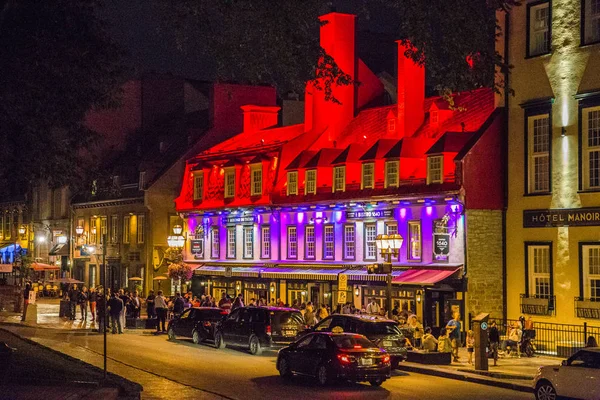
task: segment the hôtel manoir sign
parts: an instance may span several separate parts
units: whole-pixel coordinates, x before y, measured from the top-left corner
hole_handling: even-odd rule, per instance
[[[528,228],[559,227],[568,226],[600,226],[600,207],[594,208],[562,209],[532,210],[523,210],[523,227]]]

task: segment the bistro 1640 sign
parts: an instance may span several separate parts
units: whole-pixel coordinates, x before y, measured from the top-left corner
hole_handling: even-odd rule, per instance
[[[594,208],[564,209],[529,210],[524,210],[523,215],[523,227],[528,228],[555,227],[568,226],[596,226],[600,225],[600,207]]]

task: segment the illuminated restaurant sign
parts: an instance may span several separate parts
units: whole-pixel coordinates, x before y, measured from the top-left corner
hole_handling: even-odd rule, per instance
[[[224,224],[228,225],[233,224],[252,224],[256,222],[256,217],[253,215],[241,215],[239,216],[229,216],[223,217],[223,220]]]
[[[532,210],[524,210],[523,215],[523,226],[527,228],[559,227],[564,226],[600,226],[600,207],[594,208],[562,209]]]
[[[346,219],[357,219],[378,218],[385,218],[393,216],[393,210],[363,210],[359,211],[346,211]]]

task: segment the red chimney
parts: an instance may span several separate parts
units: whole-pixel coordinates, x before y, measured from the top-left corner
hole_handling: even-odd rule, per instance
[[[281,108],[277,106],[267,106],[245,105],[241,107],[243,114],[243,132],[250,132],[259,130],[277,125],[278,121],[278,112]]]
[[[402,41],[397,41],[398,45],[398,68],[397,72],[398,78],[398,94],[397,98],[398,112],[397,130],[399,138],[412,136],[424,121],[425,78],[425,71],[423,66],[416,63],[409,57],[404,54],[411,47],[410,43],[402,44]]]

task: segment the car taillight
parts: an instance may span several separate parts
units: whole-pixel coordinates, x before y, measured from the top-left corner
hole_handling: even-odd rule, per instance
[[[348,364],[348,363],[352,363],[351,362],[350,358],[347,355],[339,354],[337,356],[340,362]]]
[[[206,327],[207,327],[211,326],[211,322],[209,321],[204,321],[203,325]]]
[[[272,334],[272,330],[270,325],[267,325],[266,328],[266,333],[270,335]]]
[[[383,355],[382,362],[387,364],[388,363],[390,362],[390,357],[389,355],[385,355],[384,357]]]
[[[360,345],[354,345],[353,348],[356,349],[362,349],[362,346]]]

